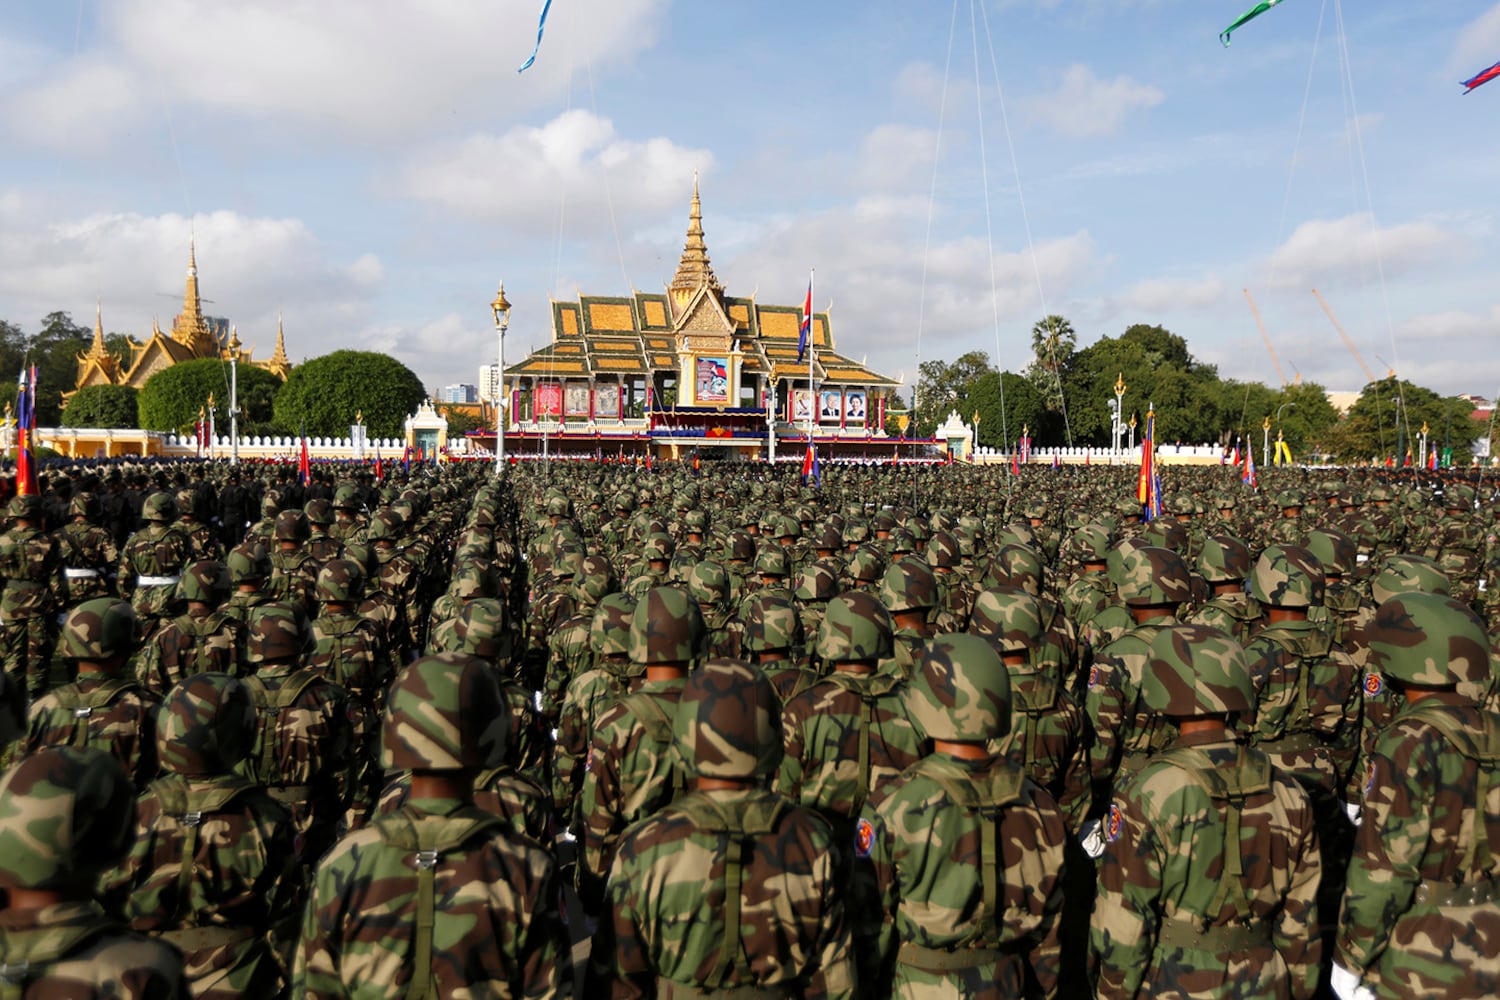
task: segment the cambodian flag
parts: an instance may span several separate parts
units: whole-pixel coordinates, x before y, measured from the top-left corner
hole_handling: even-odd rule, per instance
[[[32,447],[35,428],[36,367],[23,365],[18,381],[16,412],[17,441],[16,462],[16,495],[30,495],[38,492]]]
[[[1497,63],[1461,83],[1466,89],[1465,94],[1470,92],[1500,75],[1500,63]]]
[[[799,330],[798,351],[798,362],[802,361],[811,340],[812,322],[812,298],[813,288],[811,278],[804,303]]]
[[[298,474],[300,484],[305,487],[310,484],[311,473],[309,448],[304,426],[300,435],[300,451],[298,465]]]
[[[1242,482],[1246,485],[1253,489],[1258,488],[1258,481],[1255,464],[1253,458],[1253,447],[1246,447],[1244,454],[1244,467],[1242,475]]]

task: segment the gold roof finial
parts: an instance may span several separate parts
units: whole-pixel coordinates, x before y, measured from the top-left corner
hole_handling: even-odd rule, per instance
[[[285,350],[284,336],[281,312],[278,309],[278,322],[275,349],[272,356],[266,363],[266,368],[284,379],[290,371],[292,366]]]
[[[237,335],[237,326],[232,325],[228,347],[231,353],[238,356],[242,344]]]
[[[690,217],[684,249],[677,271],[670,285],[671,298],[679,308],[685,307],[693,295],[701,288],[706,287],[715,293],[721,293],[722,289],[712,269],[704,238],[701,205],[697,175],[695,170],[693,193],[690,209]]]

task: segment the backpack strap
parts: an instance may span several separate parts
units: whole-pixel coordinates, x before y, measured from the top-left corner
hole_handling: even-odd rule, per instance
[[[68,743],[75,748],[87,748],[89,741],[89,721],[96,710],[107,708],[125,691],[137,689],[139,685],[134,680],[126,678],[111,678],[85,692],[73,684],[54,690],[53,695],[60,707],[73,716],[73,730]]]
[[[1018,767],[1002,760],[981,777],[957,774],[942,759],[928,757],[919,766],[921,775],[938,784],[950,801],[975,815],[980,825],[979,851],[980,855],[981,911],[975,923],[975,930],[957,945],[962,948],[992,947],[998,944],[1000,921],[1004,908],[1002,896],[1001,846],[999,838],[999,821],[1006,807],[1020,800],[1026,779],[1025,772]]]
[[[638,691],[620,697],[618,702],[629,715],[640,722],[652,739],[668,750],[676,745],[672,717],[656,698],[652,697],[650,692]],[[671,779],[674,799],[686,790],[686,776],[681,767],[673,767]]]
[[[187,780],[182,775],[170,774],[152,781],[149,788],[161,804],[163,813],[177,819],[186,830],[176,885],[176,900],[170,920],[174,926],[180,926],[185,919],[196,925],[196,917],[191,906],[191,888],[200,828],[205,816],[221,812],[242,793],[258,786],[249,780],[236,776],[223,779],[210,788],[189,788]]]
[[[1405,718],[1417,718],[1436,729],[1455,750],[1478,765],[1477,770],[1473,816],[1463,863],[1462,877],[1472,874],[1488,877],[1495,857],[1500,851],[1500,845],[1491,843],[1485,816],[1488,793],[1495,779],[1495,772],[1500,766],[1500,719],[1490,713],[1482,713],[1484,731],[1477,734],[1468,729],[1447,705],[1440,702],[1424,701],[1410,707],[1405,714]]]
[[[251,675],[245,679],[260,718],[257,739],[258,745],[253,753],[258,762],[257,778],[269,786],[276,783],[273,779],[279,777],[275,759],[276,737],[280,716],[298,700],[309,685],[321,679],[317,673],[307,668],[300,668],[289,675],[281,686],[274,690],[269,689],[259,675]]]
[[[94,939],[104,934],[123,932],[124,928],[100,913],[95,920],[80,925],[49,929],[45,933],[31,932],[20,934],[0,932],[0,1000],[23,1000],[29,985],[47,974],[48,968]]]
[[[443,855],[456,851],[481,832],[503,828],[504,823],[497,817],[469,805],[448,816],[436,816],[419,812],[410,806],[403,806],[400,810],[377,821],[374,825],[382,840],[389,846],[406,851],[415,851],[414,862],[418,886],[413,966],[413,975],[405,994],[406,1000],[424,1000],[437,993],[432,970],[432,950],[436,908],[435,891],[435,870]]]

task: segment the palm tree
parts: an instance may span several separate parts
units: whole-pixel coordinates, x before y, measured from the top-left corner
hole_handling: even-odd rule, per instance
[[[1032,327],[1032,346],[1037,365],[1055,376],[1075,351],[1076,344],[1076,333],[1067,318],[1049,314]]]

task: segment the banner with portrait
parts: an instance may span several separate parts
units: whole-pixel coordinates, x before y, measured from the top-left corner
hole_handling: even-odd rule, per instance
[[[713,405],[727,402],[729,398],[728,361],[723,357],[697,356],[695,360],[695,402],[699,405]]]
[[[849,424],[863,425],[867,418],[867,395],[865,390],[847,390],[845,394],[844,407],[845,421]]]
[[[614,419],[620,417],[620,386],[616,384],[600,384],[595,387],[594,398],[594,413],[596,417]]]
[[[534,415],[538,417],[549,416],[560,416],[562,412],[563,401],[562,396],[562,386],[558,383],[539,383],[535,386]]]
[[[843,414],[843,394],[841,390],[824,390],[820,392],[819,409],[819,422],[824,423],[841,423]]]
[[[811,390],[795,389],[792,392],[792,407],[791,420],[795,423],[802,424],[812,419],[814,407],[814,398]]]
[[[590,406],[591,398],[589,385],[585,383],[571,383],[566,384],[564,401],[565,407],[565,415],[572,416],[588,417],[590,413]]]

